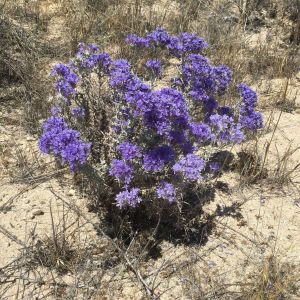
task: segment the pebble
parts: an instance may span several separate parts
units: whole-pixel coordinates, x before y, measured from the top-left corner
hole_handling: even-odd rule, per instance
[[[32,219],[36,217],[37,216],[39,216],[44,215],[44,211],[41,210],[41,209],[37,209],[33,211],[32,214],[32,218],[31,216]]]
[[[70,189],[67,194],[69,196],[74,196],[75,194],[75,190],[74,189]]]

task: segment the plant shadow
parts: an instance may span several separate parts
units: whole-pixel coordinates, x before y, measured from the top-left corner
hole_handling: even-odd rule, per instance
[[[219,179],[223,173],[231,171],[231,166],[234,156],[229,151],[222,151],[214,157],[214,161],[218,161],[223,167],[214,177],[212,183],[200,186],[196,188],[194,185],[188,185],[185,189],[180,203],[175,203],[171,205],[165,201],[159,199],[144,201],[135,209],[125,209],[121,210],[115,206],[114,193],[103,202],[103,191],[96,192],[99,196],[90,209],[98,214],[101,221],[102,228],[106,234],[112,238],[117,240],[127,247],[131,244],[133,239],[140,244],[142,250],[146,244],[149,258],[158,258],[161,254],[161,244],[166,241],[175,245],[182,245],[191,246],[195,245],[202,246],[206,244],[216,225],[215,219],[220,216],[228,216],[239,219],[242,218],[238,205],[233,205],[222,207],[218,206],[215,212],[211,214],[205,213],[204,206],[214,201],[218,190],[229,195],[230,189],[227,183]],[[100,182],[100,178],[97,178],[98,187],[101,188]]]

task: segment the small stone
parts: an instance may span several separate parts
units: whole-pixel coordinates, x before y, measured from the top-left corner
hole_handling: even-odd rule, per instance
[[[33,211],[32,214],[32,218],[36,217],[34,216],[39,216],[44,215],[44,213],[41,209],[37,209]]]
[[[32,137],[27,137],[26,140],[29,141],[34,141],[34,138]]]
[[[75,190],[74,189],[70,189],[67,194],[69,196],[74,196],[75,194]]]

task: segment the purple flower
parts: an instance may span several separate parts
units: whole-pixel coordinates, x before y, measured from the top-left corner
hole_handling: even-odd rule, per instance
[[[77,118],[84,118],[85,116],[85,109],[81,107],[75,107],[77,108],[73,108],[71,111],[73,116],[75,116]]]
[[[139,147],[136,145],[129,142],[124,142],[120,144],[117,149],[121,152],[122,158],[125,160],[132,160],[136,158],[141,157],[140,147]]]
[[[233,118],[226,115],[212,114],[209,119],[209,123],[219,132],[223,131],[229,128],[231,124],[235,123],[234,122]]]
[[[140,189],[138,188],[132,188],[130,191],[126,190],[117,194],[116,197],[116,202],[117,207],[122,208],[126,207],[127,206],[135,208],[142,200],[138,195],[140,191]]]
[[[186,179],[193,181],[197,180],[202,179],[201,172],[204,170],[205,166],[205,160],[200,157],[194,154],[187,154],[187,155],[178,161],[173,167],[173,171],[176,173],[182,173]]]
[[[198,142],[205,142],[211,139],[211,130],[209,126],[207,124],[203,123],[191,123],[190,125],[190,129],[192,133],[197,139]]]
[[[182,94],[178,91],[174,89],[169,88],[165,88],[158,91],[154,91],[149,99],[143,100],[137,103],[138,108],[144,115],[144,120],[146,127],[153,129],[160,135],[168,135],[172,129],[180,127],[183,128],[187,127],[189,119],[189,115],[186,102]]]
[[[64,77],[68,76],[71,72],[70,67],[66,66],[68,65],[60,64],[56,64],[52,70],[50,74],[51,76],[55,76],[59,75]]]
[[[63,163],[66,162],[68,163],[73,172],[78,166],[86,163],[88,156],[90,152],[91,144],[89,143],[85,143],[81,140],[79,132],[68,127],[63,118],[55,117],[56,116],[50,118],[43,124],[43,133],[39,141],[39,146],[42,153],[48,154],[53,153],[57,158],[61,159]]]
[[[157,60],[148,60],[145,65],[150,71],[152,76],[155,77],[159,77],[161,75],[162,69],[162,65],[161,61]]]
[[[243,130],[242,132],[242,127],[239,123],[231,127],[229,140],[228,142],[235,144],[239,144],[245,140],[245,136]]]
[[[257,105],[257,94],[250,88],[245,84],[241,83],[238,87],[240,94],[243,99],[243,105],[241,106],[240,115],[239,121],[242,127],[249,130],[254,131],[263,127],[263,117],[261,113],[257,112],[255,112],[255,108]]]
[[[244,103],[247,108],[252,108],[256,107],[258,101],[256,92],[254,91],[244,83],[242,83],[238,85],[238,90],[240,94],[243,99]]]
[[[101,70],[105,73],[103,74],[108,74],[110,67],[112,63],[112,59],[110,58],[109,54],[105,53],[95,54],[87,53],[83,59],[82,57],[81,66],[81,67],[89,69],[93,69],[97,67],[99,71],[100,70]]]
[[[220,163],[216,162],[210,162],[209,164],[209,168],[211,172],[215,173],[220,171],[221,167]]]
[[[245,115],[241,115],[239,121],[242,127],[253,131],[263,128],[263,118],[261,113],[253,111]]]
[[[216,87],[215,88],[219,94],[223,94],[229,87],[232,80],[232,73],[231,69],[226,66],[222,65],[218,66],[213,68],[213,75],[215,82]]]
[[[128,186],[133,178],[133,169],[130,165],[125,162],[121,160],[114,159],[112,162],[109,172],[110,175],[113,176],[122,181]]]
[[[171,37],[169,42],[167,45],[168,48],[173,55],[177,57],[180,57],[185,54],[190,53],[198,53],[207,48],[208,44],[203,39],[199,37],[195,34],[190,34],[186,32],[185,32],[176,37]]]
[[[214,135],[215,133],[215,142],[230,143],[238,144],[242,142],[245,138],[241,125],[235,123],[233,117],[229,116],[225,114],[223,115],[215,114],[210,116],[209,121],[209,122],[213,129]]]
[[[162,28],[158,28],[152,32],[145,38],[135,35],[131,35],[127,36],[126,41],[128,43],[139,48],[158,47],[165,47],[169,50],[171,54],[177,57],[180,57],[186,54],[191,53],[198,53],[208,47],[208,45],[203,39],[199,37],[195,34],[183,33],[178,36],[173,36],[169,35],[167,31]]]
[[[176,191],[174,185],[166,182],[162,182],[158,188],[156,189],[157,197],[169,201],[167,202],[172,203],[176,202]]]
[[[112,68],[110,74],[110,83],[111,87],[120,89],[126,91],[130,85],[134,84],[135,82],[135,77],[133,73],[131,71],[131,66],[127,60],[122,59],[118,60],[117,60],[112,63]]]
[[[162,28],[158,28],[146,36],[147,38],[148,42],[157,46],[167,46],[170,42],[171,38],[167,31]]]
[[[144,155],[144,169],[147,171],[153,172],[157,172],[162,171],[162,170],[165,166],[167,164],[171,162],[175,159],[175,153],[173,149],[169,146],[165,145],[154,149],[150,151]]]
[[[128,35],[125,41],[126,43],[136,47],[139,48],[145,48],[149,47],[149,39],[138,36],[134,34],[130,34],[132,35]]]
[[[57,64],[53,69],[51,73],[51,76],[59,76],[60,78],[56,83],[56,88],[58,92],[62,94],[63,97],[67,98],[71,96],[76,94],[76,86],[79,80],[79,78],[77,74],[75,74],[73,69],[69,66],[61,64]]]

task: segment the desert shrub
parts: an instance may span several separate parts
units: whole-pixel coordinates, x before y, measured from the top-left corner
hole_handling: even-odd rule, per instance
[[[236,101],[230,106],[226,105],[226,93],[232,81],[232,71],[225,65],[214,66],[203,54],[208,45],[204,40],[194,34],[184,33],[174,37],[163,29],[159,28],[145,36],[129,35],[126,41],[142,60],[131,64],[125,59],[113,59],[94,45],[81,45],[76,57],[67,64],[57,64],[51,74],[56,78],[57,106],[52,109],[52,116],[43,124],[43,133],[40,140],[40,148],[43,153],[52,154],[62,163],[68,164],[73,172],[82,170],[87,162],[94,168],[102,171],[102,180],[106,181],[110,196],[114,196],[116,206],[120,208],[135,208],[156,203],[156,208],[168,204],[180,208],[192,190],[196,190],[217,173],[222,166],[214,160],[215,154],[228,145],[239,144],[263,126],[262,115],[255,110],[257,103],[257,94],[244,83],[237,85]]]

